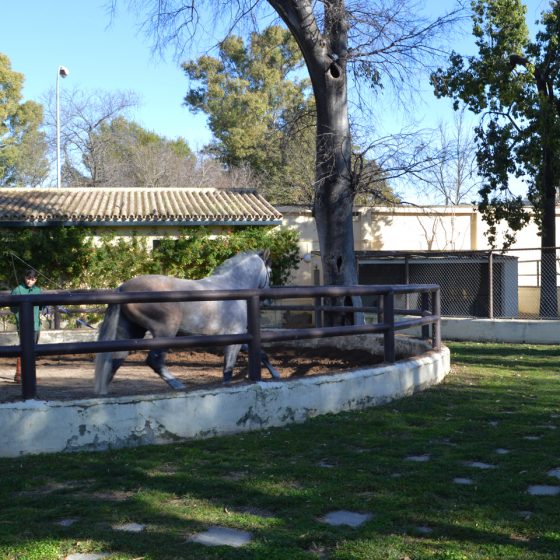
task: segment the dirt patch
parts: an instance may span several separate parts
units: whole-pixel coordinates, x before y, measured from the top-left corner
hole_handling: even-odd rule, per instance
[[[307,376],[335,374],[355,368],[374,365],[382,361],[381,357],[372,356],[369,352],[362,350],[347,351],[329,347],[318,349],[275,347],[268,350],[271,363],[280,372],[282,380]],[[93,388],[94,355],[43,356],[37,360],[37,400],[65,400],[94,397]],[[170,352],[167,363],[171,371],[186,387],[185,391],[222,385],[223,354],[200,349],[192,349],[187,351]],[[119,370],[110,386],[110,396],[158,394],[175,392],[145,364],[146,352],[139,352],[131,355]],[[0,402],[21,400],[21,386],[13,382],[15,367],[15,358],[0,358]],[[236,367],[233,384],[247,383],[247,356],[241,352]],[[272,379],[263,366],[262,376],[264,381]]]

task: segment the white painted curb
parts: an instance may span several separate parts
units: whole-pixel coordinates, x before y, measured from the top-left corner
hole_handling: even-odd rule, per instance
[[[373,366],[339,374],[280,381],[266,381],[229,387],[185,393],[120,397],[109,397],[70,401],[44,401],[32,400],[0,404],[0,457],[15,457],[30,454],[101,450],[150,444],[162,444],[286,425],[322,414],[359,409],[380,404],[396,398],[406,396],[442,381],[450,369],[449,351],[445,348],[438,352],[429,350],[420,356],[400,361],[393,365]]]

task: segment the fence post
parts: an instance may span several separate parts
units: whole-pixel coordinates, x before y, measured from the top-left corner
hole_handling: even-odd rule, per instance
[[[28,301],[20,302],[19,311],[19,333],[21,354],[22,378],[22,395],[24,399],[31,399],[36,397],[36,373],[35,342],[33,307],[32,303]]]
[[[428,314],[429,310],[429,303],[430,297],[428,292],[421,292],[421,313],[423,318]],[[422,339],[428,339],[430,330],[429,325],[422,325],[421,331],[422,333]]]
[[[494,317],[494,311],[493,307],[494,293],[493,268],[493,253],[490,249],[488,256],[488,314],[488,318],[493,319]]]
[[[322,311],[320,308],[322,304],[322,297],[315,297],[314,300],[315,313],[314,311],[315,319],[315,327],[320,328],[323,326],[322,315]],[[316,264],[313,272],[314,278],[314,286],[320,286],[320,272]]]
[[[247,303],[247,311],[248,333],[252,336],[248,346],[248,360],[249,378],[253,381],[259,381],[261,378],[261,344],[260,321],[260,299],[259,295],[255,295],[248,298]]]
[[[60,310],[58,306],[54,306],[53,309],[54,329],[58,331],[61,327],[61,323]]]
[[[438,317],[437,321],[433,323],[432,336],[432,347],[436,350],[441,350],[441,294],[440,290],[437,290],[432,293],[433,303],[432,314]]]
[[[396,358],[395,353],[395,333],[394,326],[395,322],[394,309],[394,292],[390,289],[383,297],[384,324],[386,328],[384,332],[384,361],[390,363],[394,363]]]
[[[383,306],[384,296],[380,294],[377,297],[377,322],[380,324],[384,322],[383,318],[384,316]]]
[[[410,284],[410,274],[409,257],[405,255],[404,261],[405,279],[404,283],[407,285]],[[405,295],[405,308],[408,309],[410,308],[410,294],[407,292]]]

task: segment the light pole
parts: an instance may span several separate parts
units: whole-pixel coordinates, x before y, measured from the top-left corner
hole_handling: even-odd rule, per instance
[[[57,188],[61,188],[61,172],[60,149],[60,112],[59,89],[59,77],[66,78],[69,74],[69,70],[63,66],[59,66],[57,71],[56,90],[56,123],[57,145]]]

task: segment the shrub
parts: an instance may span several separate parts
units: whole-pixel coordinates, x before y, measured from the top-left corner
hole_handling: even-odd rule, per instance
[[[208,275],[225,260],[242,251],[270,248],[273,263],[272,284],[277,285],[285,284],[299,264],[298,247],[298,233],[292,230],[252,227],[230,231],[226,235],[214,236],[207,227],[192,227],[183,229],[177,238],[167,237],[158,242],[155,248],[151,251],[146,238],[134,235],[128,239],[117,237],[115,233],[101,234],[94,244],[93,239],[94,229],[82,227],[61,227],[56,227],[0,230],[1,253],[4,264],[0,269],[0,289],[11,289],[20,282],[25,268],[32,266],[40,272],[40,285],[45,289],[81,288],[96,289],[113,289],[129,278],[143,274],[158,273],[192,279],[198,279]]]
[[[207,227],[185,228],[177,238],[165,238],[159,242],[152,253],[153,265],[152,271],[169,275],[192,279],[197,279],[207,276],[222,262],[240,252],[252,250],[270,249],[272,262],[272,273],[271,284],[276,285],[284,285],[289,279],[291,274],[299,264],[298,235],[296,231],[283,229],[247,228],[230,232],[223,236],[213,236]]]

